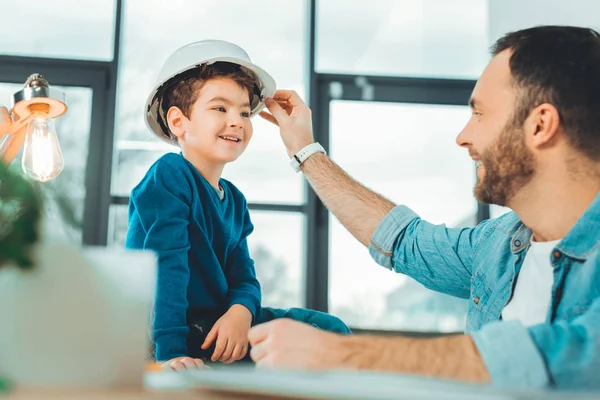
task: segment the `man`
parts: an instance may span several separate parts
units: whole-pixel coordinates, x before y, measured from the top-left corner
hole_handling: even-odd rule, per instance
[[[369,247],[370,254],[381,266],[413,277],[428,288],[469,300],[466,335],[424,339],[369,336],[343,337],[289,321],[277,321],[255,327],[249,334],[252,358],[261,366],[322,369],[339,368],[404,372],[512,387],[600,388],[600,35],[593,30],[573,27],[538,27],[509,34],[499,40],[492,49],[493,56],[476,85],[471,98],[472,117],[457,138],[457,144],[467,150],[477,165],[478,182],[474,193],[480,201],[507,206],[515,211],[494,220],[488,220],[471,229],[450,229],[425,222],[406,206],[398,206],[360,185],[322,153],[314,153],[301,164],[302,171],[326,206],[362,244]],[[291,157],[313,142],[310,111],[294,92],[280,91],[267,103],[270,113],[263,113],[263,117],[280,126],[281,136]]]

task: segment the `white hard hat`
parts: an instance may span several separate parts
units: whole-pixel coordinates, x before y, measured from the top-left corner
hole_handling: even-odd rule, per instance
[[[200,67],[205,64],[212,64],[216,62],[228,62],[242,66],[256,77],[255,93],[251,94],[251,117],[259,113],[264,107],[264,99],[274,95],[276,88],[276,84],[273,78],[263,69],[252,63],[248,55],[241,47],[225,41],[217,40],[205,40],[186,45],[175,51],[166,61],[158,75],[157,81],[147,100],[145,110],[145,120],[148,127],[158,136],[171,144],[177,144],[177,141],[170,132],[167,125],[165,111],[161,106],[164,90],[172,84],[178,81],[176,77],[185,72]]]

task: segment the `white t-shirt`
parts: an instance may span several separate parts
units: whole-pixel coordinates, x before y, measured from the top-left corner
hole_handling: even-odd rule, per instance
[[[545,322],[549,311],[554,280],[553,271],[553,267],[551,263],[551,253],[560,240],[546,242],[532,242],[519,273],[512,298],[503,310],[502,315],[503,320],[518,320],[525,326],[531,326],[543,323]]]

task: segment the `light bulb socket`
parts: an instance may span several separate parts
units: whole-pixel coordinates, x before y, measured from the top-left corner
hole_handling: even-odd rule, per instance
[[[33,74],[28,77],[23,89],[13,94],[11,101],[11,111],[18,116],[18,118],[27,116],[31,114],[32,106],[34,110],[40,110],[48,109],[47,114],[49,118],[55,118],[61,116],[67,111],[66,96],[64,92],[50,87],[46,79],[41,74]]]
[[[43,114],[44,115],[48,115],[50,111],[50,105],[46,103],[33,103],[28,106],[28,111],[29,109],[30,114],[39,113]]]

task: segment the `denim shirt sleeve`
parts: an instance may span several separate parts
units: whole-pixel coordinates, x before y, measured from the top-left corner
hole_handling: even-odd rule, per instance
[[[493,383],[498,386],[523,387],[539,387],[550,386],[565,389],[573,388],[582,389],[600,389],[600,299],[596,299],[587,311],[571,321],[559,320],[551,324],[542,324],[526,328],[516,321],[491,323],[471,334],[492,378]]]
[[[493,220],[484,221],[474,228],[454,229],[448,228],[444,225],[435,225],[421,220],[417,214],[406,206],[401,205],[394,208],[381,222],[372,236],[369,248],[372,258],[379,264],[389,269],[412,277],[430,289],[462,298],[469,298],[470,292],[473,258],[479,244],[488,234]]]

